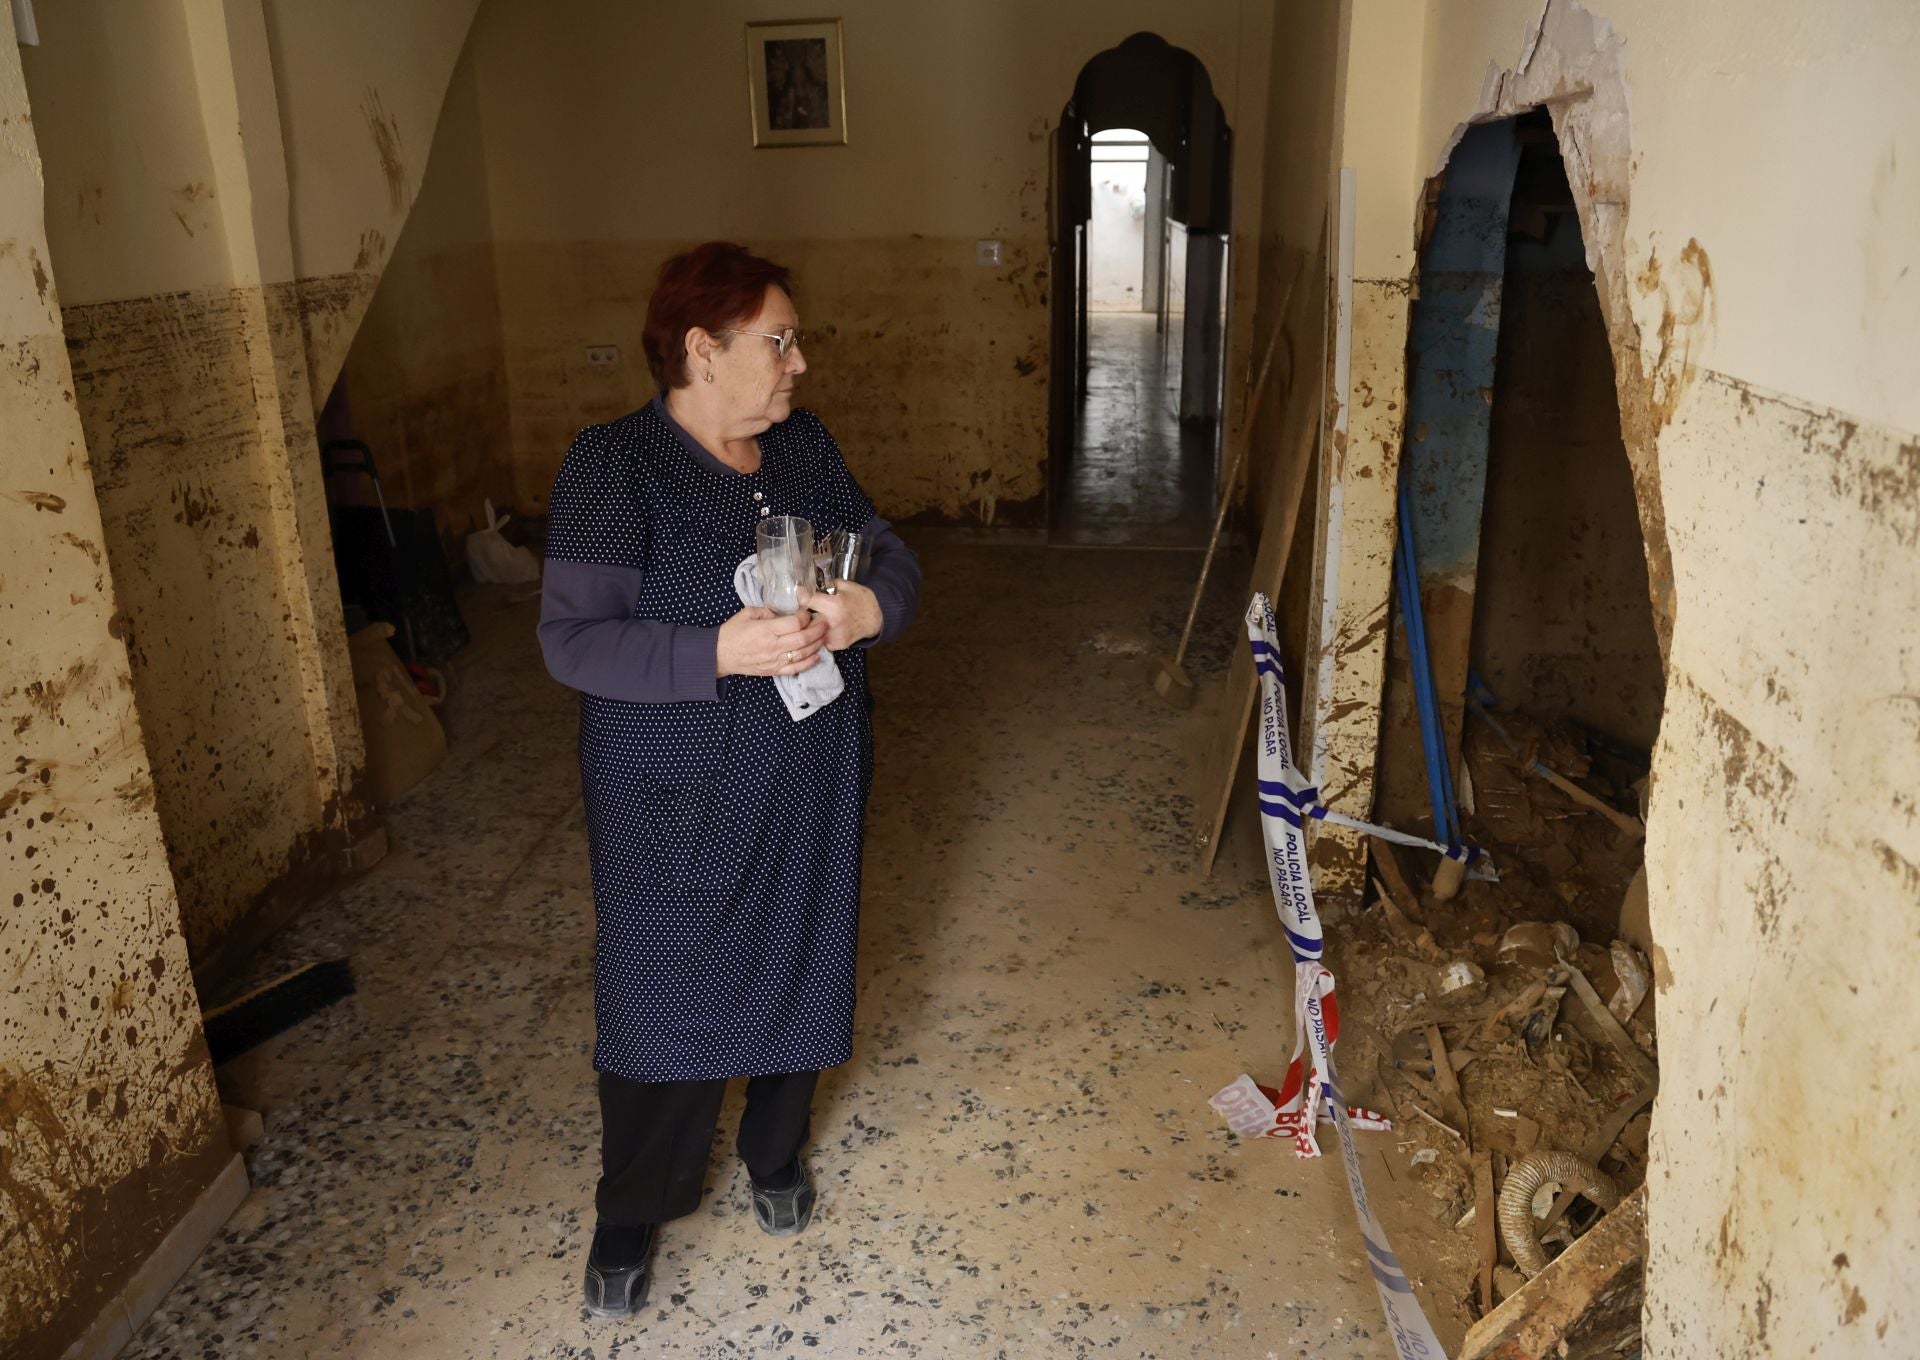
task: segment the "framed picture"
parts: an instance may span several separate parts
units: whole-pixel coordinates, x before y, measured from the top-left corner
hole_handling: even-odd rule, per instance
[[[846,140],[841,25],[838,19],[749,23],[747,29],[749,96],[755,148],[845,144]]]

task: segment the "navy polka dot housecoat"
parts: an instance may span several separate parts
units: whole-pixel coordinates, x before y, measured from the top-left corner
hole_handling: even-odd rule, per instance
[[[730,676],[717,681],[717,697],[642,704],[581,692],[579,746],[596,914],[596,1068],[642,1083],[824,1069],[850,1057],[864,816],[872,764],[865,652],[850,649],[835,655],[847,688],[839,699],[797,723],[787,714],[770,677]],[[875,513],[820,420],[802,408],[761,436],[762,467],[743,475],[688,446],[657,404],[581,433],[565,459],[551,498],[548,561],[602,564],[639,571],[632,618],[714,628],[742,608],[730,582],[738,563],[755,550],[755,526],[765,514],[803,515],[818,533],[868,527]]]

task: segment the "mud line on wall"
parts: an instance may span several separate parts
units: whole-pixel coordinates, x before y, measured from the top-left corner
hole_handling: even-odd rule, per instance
[[[299,506],[301,475],[318,495],[317,453],[299,365],[307,342],[301,315],[261,313],[261,290],[208,290],[68,308],[66,320],[78,402],[94,463],[108,557],[118,569],[135,696],[155,751],[168,753],[154,768],[152,797],[161,814],[190,950],[201,967],[237,957],[228,937],[262,938],[264,922],[278,920],[337,881],[342,850],[368,825],[373,812],[358,791],[358,723],[334,589],[330,542],[306,542],[325,515]],[[361,302],[371,283],[352,275],[354,286],[312,290],[341,311]],[[306,458],[314,468],[292,468],[295,504],[289,508],[273,461]],[[290,676],[302,690],[300,704],[281,702]],[[272,354],[259,353],[255,334],[264,323]],[[299,284],[272,292],[275,301],[300,296]],[[250,714],[244,725],[222,719],[238,707]]]

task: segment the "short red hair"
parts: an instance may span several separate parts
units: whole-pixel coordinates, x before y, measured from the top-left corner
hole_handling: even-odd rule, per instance
[[[697,326],[713,332],[744,323],[760,312],[769,285],[791,294],[791,271],[734,243],[707,242],[672,258],[663,265],[647,308],[642,341],[650,370],[661,393],[687,385],[691,380],[684,341],[688,330]]]

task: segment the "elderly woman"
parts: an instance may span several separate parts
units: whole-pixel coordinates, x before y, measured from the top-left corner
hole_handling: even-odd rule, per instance
[[[749,1078],[738,1142],[759,1226],[776,1236],[799,1232],[810,1221],[815,1195],[802,1154],[818,1074],[850,1057],[864,816],[872,763],[865,647],[897,637],[916,612],[919,564],[868,500],[821,421],[794,403],[795,382],[807,371],[787,270],[731,244],[708,243],[667,262],[648,306],[643,344],[660,395],[641,410],[578,435],[554,484],[539,640],[551,674],[579,692],[581,768],[596,913],[595,1000],[603,1165],[586,1276],[586,1305],[598,1316],[623,1316],[644,1305],[657,1226],[697,1209],[727,1079]],[[756,525],[777,514],[805,517],[817,533],[859,531],[873,544],[865,582],[838,581],[790,617],[741,602],[735,568],[756,549]],[[840,697],[792,716],[774,680],[811,670],[826,648],[845,683]]]

